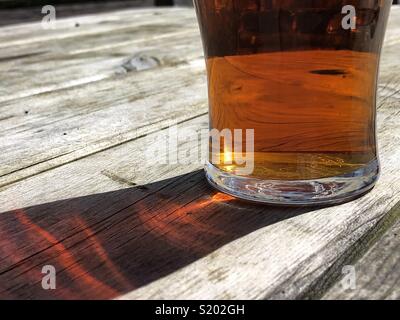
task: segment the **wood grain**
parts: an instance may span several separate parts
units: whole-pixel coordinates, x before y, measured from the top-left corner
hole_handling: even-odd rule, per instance
[[[59,88],[36,93],[29,88],[32,74],[26,74],[27,91],[25,95],[0,103],[1,190],[0,195],[0,297],[26,299],[53,298],[119,298],[123,299],[170,298],[233,298],[320,298],[339,277],[343,265],[353,262],[365,253],[380,234],[384,233],[396,219],[391,211],[400,200],[398,174],[400,167],[400,133],[398,125],[400,114],[400,67],[398,55],[399,44],[392,32],[398,30],[400,10],[393,11],[381,68],[378,127],[383,170],[381,180],[374,190],[363,198],[337,207],[300,209],[259,206],[238,201],[214,191],[205,183],[200,163],[170,165],[160,162],[163,152],[149,159],[147,151],[161,146],[169,125],[177,122],[192,133],[178,145],[183,153],[189,152],[199,145],[199,129],[207,127],[205,77],[199,41],[192,45],[172,37],[154,45],[154,51],[166,52],[169,47],[180,63],[168,63],[138,72],[129,72],[70,87],[62,87],[68,77],[60,74],[52,80]],[[49,263],[56,267],[58,290],[45,292],[41,287],[41,267]],[[192,16],[188,34],[188,43],[198,35],[192,10],[177,9],[173,18]],[[25,44],[29,47],[48,40],[43,39]],[[65,74],[73,78],[72,69],[66,65]],[[23,27],[16,26],[16,33],[22,32]],[[93,64],[93,73],[101,66]],[[173,14],[165,13],[168,22]],[[20,59],[36,59],[28,56]]]
[[[43,29],[40,23],[22,25],[17,27],[6,27],[0,29],[0,72],[0,102],[47,92],[54,91],[100,80],[114,76],[123,61],[136,54],[163,48],[165,53],[165,39],[169,39],[166,43],[175,44],[182,50],[196,48],[200,52],[200,38],[195,38],[197,29],[193,21],[193,15],[184,12],[179,20],[171,20],[181,9],[171,9],[171,11],[150,11],[146,9],[141,9],[139,14],[135,11],[129,15],[125,11],[95,16],[86,16],[58,20],[56,29],[52,30]],[[161,60],[164,52],[159,52]],[[193,27],[186,27],[190,22]],[[186,56],[184,51],[181,56]]]
[[[57,9],[57,18],[63,18],[85,14],[99,14],[99,13],[145,6],[151,6],[154,4],[154,0],[124,0],[102,1],[91,2],[87,1],[61,1],[61,5],[58,0],[53,0],[52,3]],[[0,21],[0,26],[40,21],[44,16],[41,12],[42,6],[47,5],[47,1],[33,1],[33,8],[32,5],[32,1],[0,0],[0,13],[3,17]]]
[[[369,251],[354,265],[356,278],[356,285],[355,289],[347,289],[339,282],[332,288],[331,288],[323,298],[329,300],[351,300],[378,300],[382,299],[395,300],[400,300],[400,220],[400,207],[397,206],[393,215],[397,221]]]
[[[146,39],[147,35],[138,24],[133,24],[132,29],[136,28],[138,33],[144,38],[136,39],[139,44],[123,46],[115,49],[109,39],[113,34],[102,38],[104,45],[90,53],[82,53],[80,58],[73,53],[53,52],[48,63],[42,63],[39,57],[32,61],[17,60],[26,65],[18,77],[18,70],[8,70],[12,80],[3,79],[4,89],[11,94],[3,95],[4,99],[12,101],[0,103],[0,119],[2,119],[1,142],[7,153],[0,160],[2,165],[0,185],[5,185],[31,175],[134,138],[142,134],[155,125],[162,126],[174,119],[178,122],[189,114],[204,114],[206,110],[206,103],[204,99],[205,85],[204,78],[200,77],[203,72],[200,41],[196,32],[190,29],[183,31],[191,36],[182,38],[182,34],[171,36],[167,33],[157,38]],[[139,61],[154,61],[150,68],[157,69],[159,88],[155,90],[154,83],[155,71],[135,70],[135,64]],[[184,96],[190,98],[189,102],[180,99],[182,108],[175,104],[174,96],[180,92]],[[180,22],[179,30],[183,28],[187,14],[186,10]],[[62,67],[54,70],[49,67],[57,62]],[[167,28],[169,16],[166,23],[158,26],[159,30]],[[72,40],[77,50],[81,41]],[[18,86],[29,84],[25,91]],[[16,95],[28,97],[16,100]],[[116,121],[109,121],[110,117],[117,117]],[[49,144],[42,144],[43,139],[47,140]],[[42,77],[50,79],[43,82]],[[188,76],[186,70],[193,74]],[[13,97],[11,92],[17,92]],[[143,114],[142,109],[148,110]],[[144,10],[145,17],[148,10]],[[112,19],[108,16],[103,18]]]

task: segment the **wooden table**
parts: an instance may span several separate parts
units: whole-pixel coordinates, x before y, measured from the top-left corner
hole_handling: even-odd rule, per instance
[[[371,193],[353,202],[331,208],[280,208],[244,203],[218,193],[206,184],[200,164],[168,165],[147,160],[145,151],[160,144],[160,135],[173,123],[199,131],[207,127],[206,81],[200,39],[194,13],[191,9],[143,9],[69,18],[57,21],[57,30],[43,30],[40,23],[6,26],[0,29],[0,246],[0,298],[38,299],[47,298],[123,299],[172,298],[270,299],[287,298],[400,298],[400,178],[400,8],[396,7],[392,12],[381,68],[379,87],[379,138],[383,172],[379,184]],[[41,284],[45,264],[56,268],[56,290],[44,290]],[[358,287],[354,290],[345,290],[340,281],[349,269],[347,265],[355,266]],[[180,143],[180,150],[190,150],[199,144],[197,134]]]

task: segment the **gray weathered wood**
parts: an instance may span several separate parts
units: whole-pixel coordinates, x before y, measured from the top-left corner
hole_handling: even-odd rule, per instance
[[[141,26],[155,11],[143,10],[143,16],[133,11],[141,19],[136,20],[124,12],[101,16],[108,21],[117,21],[128,16],[134,20],[123,23],[130,26],[130,33],[142,36],[131,41],[128,34],[121,34],[126,41],[121,43],[121,38],[114,39],[114,33],[108,30],[97,45],[90,46],[90,41],[84,32],[85,41],[76,40],[82,33],[68,33],[69,50],[57,50],[43,57],[37,56],[18,59],[18,67],[8,69],[0,78],[3,103],[0,106],[0,117],[2,124],[0,148],[6,148],[4,156],[0,160],[2,167],[0,187],[56,166],[134,138],[146,132],[146,128],[173,119],[185,118],[188,114],[202,114],[206,112],[204,97],[205,87],[204,79],[199,76],[203,73],[201,46],[193,15],[190,11],[174,9],[165,12],[161,11],[158,22],[153,21],[153,28],[148,31]],[[151,72],[141,71],[139,77],[132,64],[126,63],[137,57],[157,61]],[[189,103],[185,102],[182,110],[176,107],[173,97],[179,93],[191,99]],[[174,15],[181,12],[182,14],[171,34],[167,31]],[[101,19],[92,17],[96,22],[93,27],[96,32],[101,33],[95,26],[102,25]],[[156,70],[160,83],[159,87],[154,87],[154,77]],[[190,83],[197,83],[192,92],[186,88]],[[188,21],[189,17],[193,26],[181,30]],[[69,25],[64,21],[60,21],[60,26]],[[81,43],[89,43],[84,50]],[[117,121],[110,121],[110,117],[117,117]],[[142,95],[141,92],[152,92],[148,95]],[[57,65],[56,71],[50,67]],[[42,143],[43,139],[48,140],[46,144]],[[29,48],[37,43],[31,42]],[[121,30],[115,24],[114,29]],[[153,35],[148,39],[148,32]],[[148,112],[143,113],[144,107]],[[132,101],[136,102],[132,108]],[[160,33],[153,32],[158,29]],[[78,124],[76,117],[80,119]]]
[[[57,8],[57,17],[62,18],[79,15],[113,11],[114,10],[119,10],[132,8],[136,7],[151,6],[154,4],[154,0],[114,0],[112,1],[98,1],[94,2],[82,1],[82,3],[56,4],[52,3]],[[20,1],[10,0],[0,0],[0,16],[1,14],[0,26],[6,25],[40,21],[44,16],[41,12],[42,7],[38,6],[38,1],[28,1],[24,3]],[[32,2],[30,6],[28,2]],[[32,4],[37,6],[32,6]]]
[[[160,48],[168,49],[161,43],[168,39],[168,44],[175,44],[184,50],[187,46],[189,50],[196,46],[200,49],[200,40],[195,38],[198,29],[194,22],[193,14],[183,9],[172,9],[165,11],[144,9],[139,12],[133,11],[120,11],[113,13],[64,19],[57,22],[56,29],[52,30],[43,29],[40,23],[29,24],[13,27],[0,28],[0,103],[22,97],[49,92],[101,80],[114,76],[123,61],[133,55]],[[176,14],[180,14],[180,19],[173,20]]]
[[[186,32],[188,41],[173,35],[153,44],[152,55],[160,61],[170,47],[170,55],[177,63],[164,63],[151,69],[123,74],[118,73],[71,87],[62,85],[79,70],[65,62],[65,74],[59,73],[52,80],[59,90],[43,90],[40,84],[32,84],[39,93],[32,91],[29,85],[37,73],[21,73],[27,84],[25,94],[0,102],[1,135],[0,204],[0,296],[8,298],[232,298],[282,298],[321,297],[337,278],[343,266],[366,252],[377,234],[382,233],[394,218],[391,210],[400,200],[400,181],[396,178],[400,168],[400,132],[398,127],[400,102],[399,21],[400,10],[393,10],[381,68],[379,108],[379,135],[383,168],[382,178],[376,188],[364,197],[347,204],[326,209],[277,208],[243,203],[212,190],[205,182],[200,163],[168,165],[150,161],[145,153],[148,148],[160,146],[160,135],[171,123],[180,122],[180,126],[199,130],[207,127],[205,76],[199,37],[193,13],[190,9],[172,9],[162,14],[167,24],[180,19],[191,19]],[[44,264],[53,264],[58,270],[58,290],[42,291],[40,270]],[[93,73],[110,59],[100,41],[107,41],[109,32],[115,48],[118,44],[111,28],[104,31],[97,45],[104,61],[92,66]],[[179,145],[184,152],[192,150],[200,143],[195,133]],[[21,46],[25,52],[51,40],[51,33]],[[128,43],[117,69],[131,56]],[[70,48],[74,51],[74,31],[66,30]],[[16,33],[23,37],[24,27],[16,26]],[[4,34],[12,42],[12,32],[10,27]],[[20,57],[32,61],[38,65],[40,58]],[[61,63],[71,58],[60,54]],[[100,26],[104,16],[94,18]],[[82,48],[82,41],[77,41],[75,47]],[[137,52],[145,41],[138,41]],[[82,55],[80,65],[86,65]],[[49,53],[56,60],[57,53]]]
[[[329,300],[336,299],[383,299],[400,300],[400,220],[400,208],[398,205],[394,217],[398,220],[373,247],[366,253],[364,257],[354,265],[356,278],[355,289],[347,288],[339,282],[332,288],[328,291],[324,298]]]

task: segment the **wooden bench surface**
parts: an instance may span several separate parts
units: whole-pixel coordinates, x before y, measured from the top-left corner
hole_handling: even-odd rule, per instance
[[[172,124],[198,131],[207,127],[208,115],[205,71],[200,38],[193,10],[183,8],[130,10],[60,19],[55,30],[43,30],[40,22],[0,27],[0,298],[36,299],[53,298],[117,299],[178,298],[226,299],[327,298],[400,298],[399,231],[400,203],[400,7],[393,7],[384,49],[379,85],[379,139],[383,172],[377,187],[363,198],[340,206],[325,208],[280,208],[244,203],[219,193],[207,185],[200,164],[167,165],[146,159],[146,150],[160,145],[160,136]],[[53,265],[57,271],[57,290],[43,290],[41,269],[46,265]],[[354,265],[358,279],[356,290],[344,290],[340,283],[345,265]],[[196,134],[179,143],[180,150],[191,150],[200,143]]]

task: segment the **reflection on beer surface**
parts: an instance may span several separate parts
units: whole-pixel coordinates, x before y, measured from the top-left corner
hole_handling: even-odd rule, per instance
[[[392,1],[364,0],[355,1],[235,0],[217,0],[209,1],[195,0],[206,54],[209,81],[210,115],[212,129],[255,129],[255,170],[252,176],[266,180],[308,180],[341,175],[355,171],[377,159],[375,124],[376,85],[379,61],[380,45]],[[355,7],[355,16],[347,15],[342,10],[347,4]],[[234,171],[232,165],[216,165],[224,171]],[[350,19],[356,28],[345,28],[345,19]],[[226,150],[220,149],[222,158]]]

